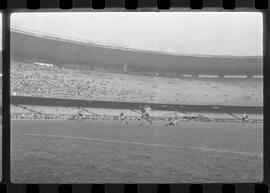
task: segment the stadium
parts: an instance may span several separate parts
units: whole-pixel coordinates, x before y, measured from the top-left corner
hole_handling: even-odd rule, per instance
[[[189,182],[193,183],[214,182],[258,182],[263,179],[263,68],[262,57],[254,56],[243,57],[228,56],[179,55],[161,52],[148,51],[70,39],[55,34],[43,33],[38,31],[13,27],[11,33],[11,81],[11,172],[12,182],[59,183],[155,183],[163,182],[170,183]],[[150,106],[153,123],[140,124],[140,106]],[[175,126],[166,128],[165,124],[175,116],[180,123]],[[249,122],[243,126],[241,116],[244,112],[249,115]],[[120,113],[125,113],[128,123],[120,123],[119,118]],[[80,121],[76,119],[78,111],[82,111],[84,120]]]

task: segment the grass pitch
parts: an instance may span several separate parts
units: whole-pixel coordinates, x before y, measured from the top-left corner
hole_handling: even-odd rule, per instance
[[[206,122],[182,122],[176,127],[165,127],[163,122],[147,123],[141,126],[135,121],[128,124],[122,124],[118,121],[96,121],[86,120],[82,122],[75,121],[23,120],[13,120],[11,126],[11,174],[12,182],[23,183],[176,183],[241,182],[259,182],[263,180],[263,123],[252,123],[243,128],[242,123]]]

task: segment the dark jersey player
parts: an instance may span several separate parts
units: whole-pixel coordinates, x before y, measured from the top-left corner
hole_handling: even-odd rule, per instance
[[[243,125],[247,124],[249,120],[248,119],[248,115],[244,112],[242,115],[242,121]]]
[[[77,120],[82,121],[83,120],[83,116],[82,109],[80,107],[79,110],[77,114]]]
[[[166,126],[177,126],[178,122],[178,120],[176,116],[175,118],[172,118],[168,121],[169,122],[164,125]]]

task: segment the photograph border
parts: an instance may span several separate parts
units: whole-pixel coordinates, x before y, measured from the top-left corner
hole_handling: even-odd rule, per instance
[[[180,7],[174,7],[176,0],[171,0],[171,9],[160,9],[156,8],[157,3],[153,0],[145,1],[141,0],[136,4],[140,7],[136,9],[127,9],[117,7],[120,5],[127,5],[121,1],[115,0],[107,0],[103,3],[106,5],[110,2],[110,8],[102,9],[85,8],[86,1],[80,0],[74,0],[73,5],[77,8],[69,9],[73,1],[60,1],[60,5],[56,4],[57,0],[52,0],[48,1],[44,0],[40,0],[41,9],[27,9],[31,3],[26,3],[26,0],[20,1],[20,5],[17,0],[9,0],[2,12],[3,28],[2,47],[3,63],[2,61],[3,71],[3,101],[2,110],[3,108],[2,133],[2,181],[0,187],[0,191],[11,192],[46,192],[50,191],[55,192],[89,192],[89,188],[93,190],[90,192],[181,192],[229,192],[233,191],[238,192],[245,192],[248,190],[251,192],[266,192],[270,183],[270,174],[269,170],[270,166],[270,153],[270,130],[265,128],[270,128],[269,120],[268,120],[270,109],[269,98],[270,100],[270,76],[269,78],[270,70],[269,63],[270,51],[269,47],[270,43],[270,38],[266,36],[270,31],[270,13],[269,9],[256,9],[250,1],[245,5],[243,0],[239,8],[236,3],[236,8],[232,9],[222,9],[222,2],[217,7],[210,3],[208,4],[204,2],[202,9],[197,9],[193,1],[193,5],[196,9],[191,9],[187,7],[188,3],[181,4]],[[244,11],[250,11],[261,12],[263,16],[263,50],[264,54],[263,58],[264,92],[264,129],[263,133],[264,149],[264,159],[263,163],[264,167],[264,179],[262,183],[248,183],[226,184],[219,183],[203,184],[127,184],[108,184],[104,185],[98,184],[93,185],[79,184],[74,185],[64,184],[65,185],[56,184],[40,185],[12,184],[10,180],[10,120],[10,27],[10,14],[17,12],[49,12],[54,11],[61,12],[96,11],[94,12],[135,11],[185,11],[229,11],[233,12]],[[97,1],[93,1],[89,6],[93,5],[97,8],[103,4],[99,5]],[[67,7],[68,9],[59,9],[59,6],[63,8]],[[27,2],[33,2],[33,0]],[[216,6],[218,3],[214,3]]]

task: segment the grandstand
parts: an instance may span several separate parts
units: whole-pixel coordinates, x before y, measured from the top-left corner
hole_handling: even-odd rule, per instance
[[[12,46],[11,75],[11,96],[56,98],[63,99],[75,99],[80,100],[135,103],[142,103],[184,105],[240,106],[263,107],[263,88],[262,79],[258,78],[208,78],[204,76],[204,69],[207,69],[207,74],[222,76],[235,75],[260,76],[262,73],[262,60],[258,57],[226,57],[173,55],[168,53],[162,53],[149,51],[135,50],[113,46],[99,45],[92,42],[87,42],[80,40],[70,40],[50,34],[42,34],[41,32],[25,30],[17,28],[12,28],[11,42]],[[192,74],[191,78],[185,78],[185,74]],[[17,112],[15,107],[11,112]],[[139,61],[142,57],[146,61]],[[246,68],[239,68],[244,64]],[[42,54],[44,50],[46,50],[46,54]],[[142,70],[138,72],[135,68]],[[237,67],[237,71],[233,68]]]
[[[263,87],[261,79],[222,79],[186,78],[173,78],[145,76],[121,74],[105,72],[99,72],[88,70],[75,70],[66,67],[52,66],[42,66],[33,62],[23,62],[13,61],[11,71],[11,94],[17,96],[27,96],[46,97],[96,100],[103,101],[130,102],[158,103],[173,104],[180,104],[193,105],[195,100],[197,105],[224,105],[247,106],[263,106]]]

